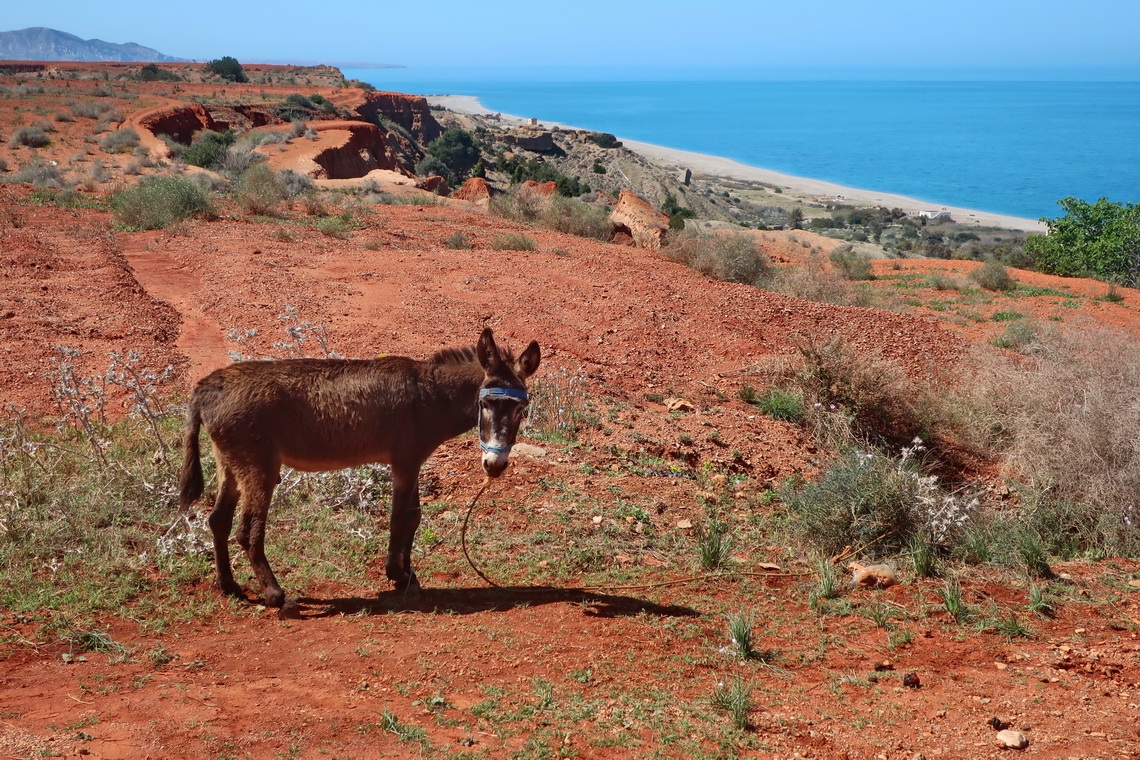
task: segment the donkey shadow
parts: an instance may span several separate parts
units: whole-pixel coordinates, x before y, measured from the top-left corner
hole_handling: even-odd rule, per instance
[[[299,597],[290,612],[291,618],[314,619],[345,615],[379,615],[394,612],[414,612],[461,615],[491,612],[501,612],[516,608],[562,603],[583,605],[585,615],[606,618],[628,617],[643,614],[665,617],[695,617],[701,614],[695,610],[681,605],[663,605],[634,597],[601,593],[577,589],[537,586],[511,586],[493,588],[425,589],[414,599],[399,591],[387,591],[374,598],[349,597],[324,599],[313,597]]]

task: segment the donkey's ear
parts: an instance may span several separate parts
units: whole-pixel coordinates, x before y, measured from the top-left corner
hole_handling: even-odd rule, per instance
[[[476,347],[477,357],[485,372],[489,373],[503,363],[494,339],[491,328],[485,328],[482,332]]]
[[[540,364],[541,354],[539,346],[536,341],[532,341],[527,348],[516,361],[515,366],[515,370],[516,374],[520,380],[524,380],[534,374],[537,370]]]

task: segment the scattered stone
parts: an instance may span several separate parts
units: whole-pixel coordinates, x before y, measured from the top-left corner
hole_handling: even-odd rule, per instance
[[[695,410],[695,407],[685,399],[677,397],[665,399],[666,408],[670,411],[681,411],[690,412]]]
[[[919,677],[913,673],[908,673],[904,675],[902,682],[905,687],[915,689],[920,688],[921,684]]]
[[[988,722],[988,723],[994,730],[998,731],[1002,731],[1009,728],[1010,724],[996,717],[992,717]]]
[[[999,746],[1015,749],[1025,749],[1029,744],[1029,739],[1023,732],[1015,730],[1007,729],[998,732],[996,736]]]
[[[866,588],[887,588],[897,583],[897,574],[894,568],[887,564],[864,565],[853,561],[848,567],[852,570],[853,574],[851,585]]]

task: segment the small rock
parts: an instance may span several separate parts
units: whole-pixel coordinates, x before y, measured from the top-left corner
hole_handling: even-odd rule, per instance
[[[692,521],[688,519],[683,519],[678,521],[676,525],[677,529],[685,530],[692,529],[693,525]]]
[[[1001,662],[997,662],[996,661],[995,666],[998,670],[1004,670],[1008,669],[1008,664],[1006,663]]]
[[[690,412],[695,411],[694,405],[682,398],[676,397],[665,399],[666,408],[670,411],[677,411]]]
[[[850,563],[849,568],[854,573],[850,585],[868,588],[887,588],[897,583],[897,575],[894,568],[886,564],[864,565],[860,563]]]
[[[988,722],[988,723],[994,730],[998,731],[1002,731],[1009,728],[1010,724],[996,717],[992,717]]]
[[[1140,579],[1128,580],[1127,585],[1132,588],[1140,588]]]
[[[997,732],[996,738],[1000,746],[1016,749],[1025,749],[1029,744],[1029,739],[1023,732],[1015,730],[1007,729]]]
[[[919,688],[921,684],[919,677],[913,673],[906,673],[902,680],[903,685],[908,688]]]
[[[873,669],[877,672],[889,671],[893,669],[893,664],[889,661],[883,661],[874,663]]]

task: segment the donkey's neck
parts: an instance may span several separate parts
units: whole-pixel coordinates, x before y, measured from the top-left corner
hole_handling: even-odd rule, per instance
[[[441,415],[441,422],[445,428],[444,432],[448,438],[464,433],[475,426],[478,412],[478,392],[485,376],[484,370],[472,356],[472,361],[454,362],[435,365],[432,372],[433,380],[434,402]]]

